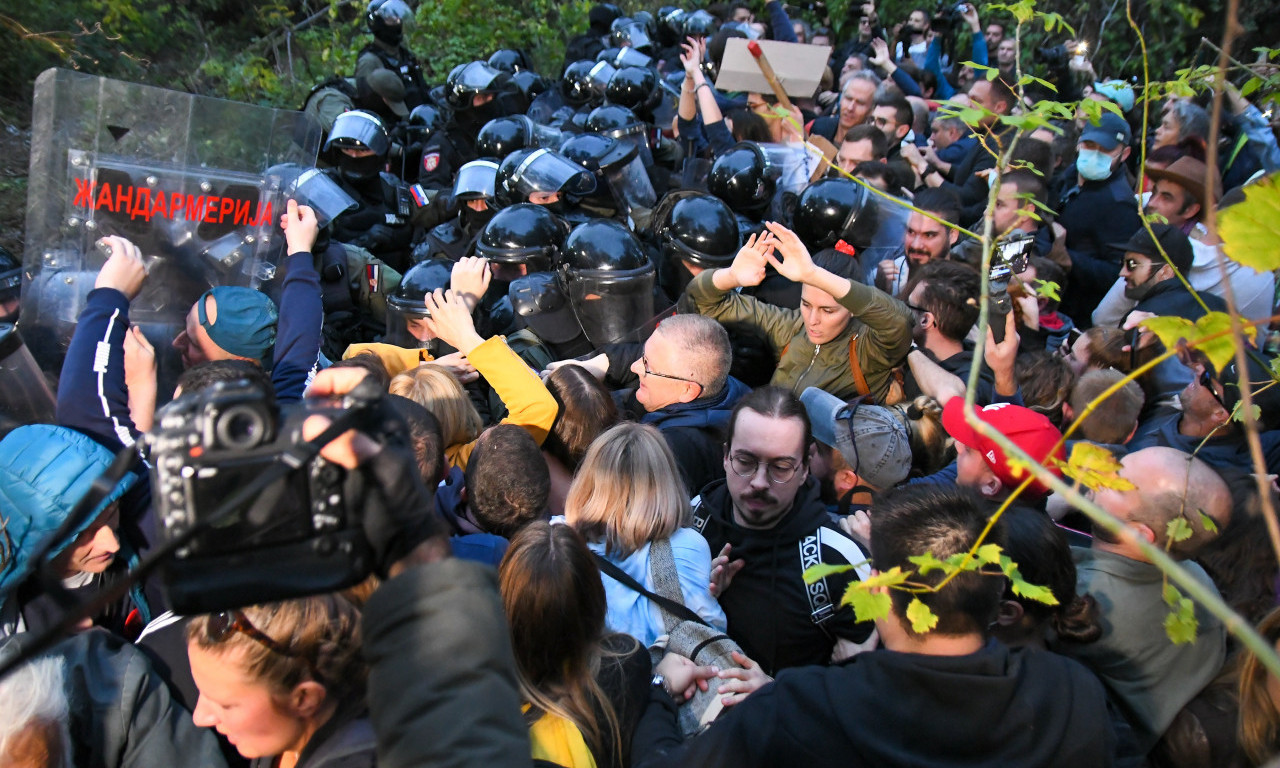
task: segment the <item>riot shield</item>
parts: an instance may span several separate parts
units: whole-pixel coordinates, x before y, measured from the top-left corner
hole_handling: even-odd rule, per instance
[[[241,285],[276,293],[275,267],[285,245],[279,230],[281,179],[264,179],[266,169],[285,163],[313,167],[321,137],[320,125],[303,113],[232,102],[52,68],[40,74],[35,84],[20,330],[41,369],[57,378],[78,315],[106,256],[93,247],[101,236],[120,235],[136,243],[146,257],[149,275],[141,294],[131,303],[130,320],[142,327],[157,351],[161,393],[169,393],[182,363],[170,346],[194,301],[214,285]]]

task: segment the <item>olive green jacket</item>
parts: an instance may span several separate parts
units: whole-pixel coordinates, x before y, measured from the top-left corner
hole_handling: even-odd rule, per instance
[[[911,348],[913,316],[906,304],[875,288],[854,282],[846,296],[835,298],[854,316],[839,337],[827,344],[815,345],[808,339],[800,311],[773,306],[735,291],[721,292],[712,283],[713,270],[707,270],[693,279],[681,301],[682,309],[689,308],[723,323],[749,323],[760,329],[769,339],[779,360],[770,383],[790,390],[798,395],[807,387],[818,387],[841,399],[851,399],[859,394],[849,355],[851,337],[857,336],[856,348],[857,358],[870,392],[881,403],[890,388],[891,369],[902,362]]]

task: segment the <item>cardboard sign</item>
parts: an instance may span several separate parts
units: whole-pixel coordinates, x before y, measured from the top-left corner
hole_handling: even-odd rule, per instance
[[[754,41],[759,45],[775,72],[786,93],[792,98],[810,98],[814,96],[832,52],[832,47],[764,40]],[[715,85],[717,89],[728,92],[741,91],[771,94],[772,90],[755,59],[747,48],[748,40],[740,38],[730,38],[727,43]]]

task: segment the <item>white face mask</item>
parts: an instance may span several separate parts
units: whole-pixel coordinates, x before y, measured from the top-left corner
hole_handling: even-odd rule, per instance
[[[1080,175],[1086,179],[1095,181],[1107,179],[1112,173],[1112,156],[1099,150],[1087,149],[1080,149],[1077,158],[1077,169]]]

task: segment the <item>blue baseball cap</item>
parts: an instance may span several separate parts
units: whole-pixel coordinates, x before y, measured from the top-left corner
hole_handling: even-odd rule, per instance
[[[278,311],[273,301],[261,292],[250,288],[237,286],[217,286],[205,292],[197,303],[198,320],[215,344],[232,355],[265,362],[269,357],[275,342]],[[216,304],[216,321],[211,323],[206,312],[206,299],[212,295]]]
[[[1135,96],[1132,86],[1126,81],[1114,79],[1094,83],[1093,87],[1095,92],[1116,103],[1124,112],[1128,113],[1133,109],[1135,102]]]
[[[1132,136],[1130,127],[1126,120],[1111,112],[1105,111],[1101,114],[1100,121],[1096,124],[1091,122],[1085,126],[1080,136],[1079,142],[1093,142],[1101,146],[1104,150],[1109,152],[1122,144],[1127,146],[1131,142]]]

